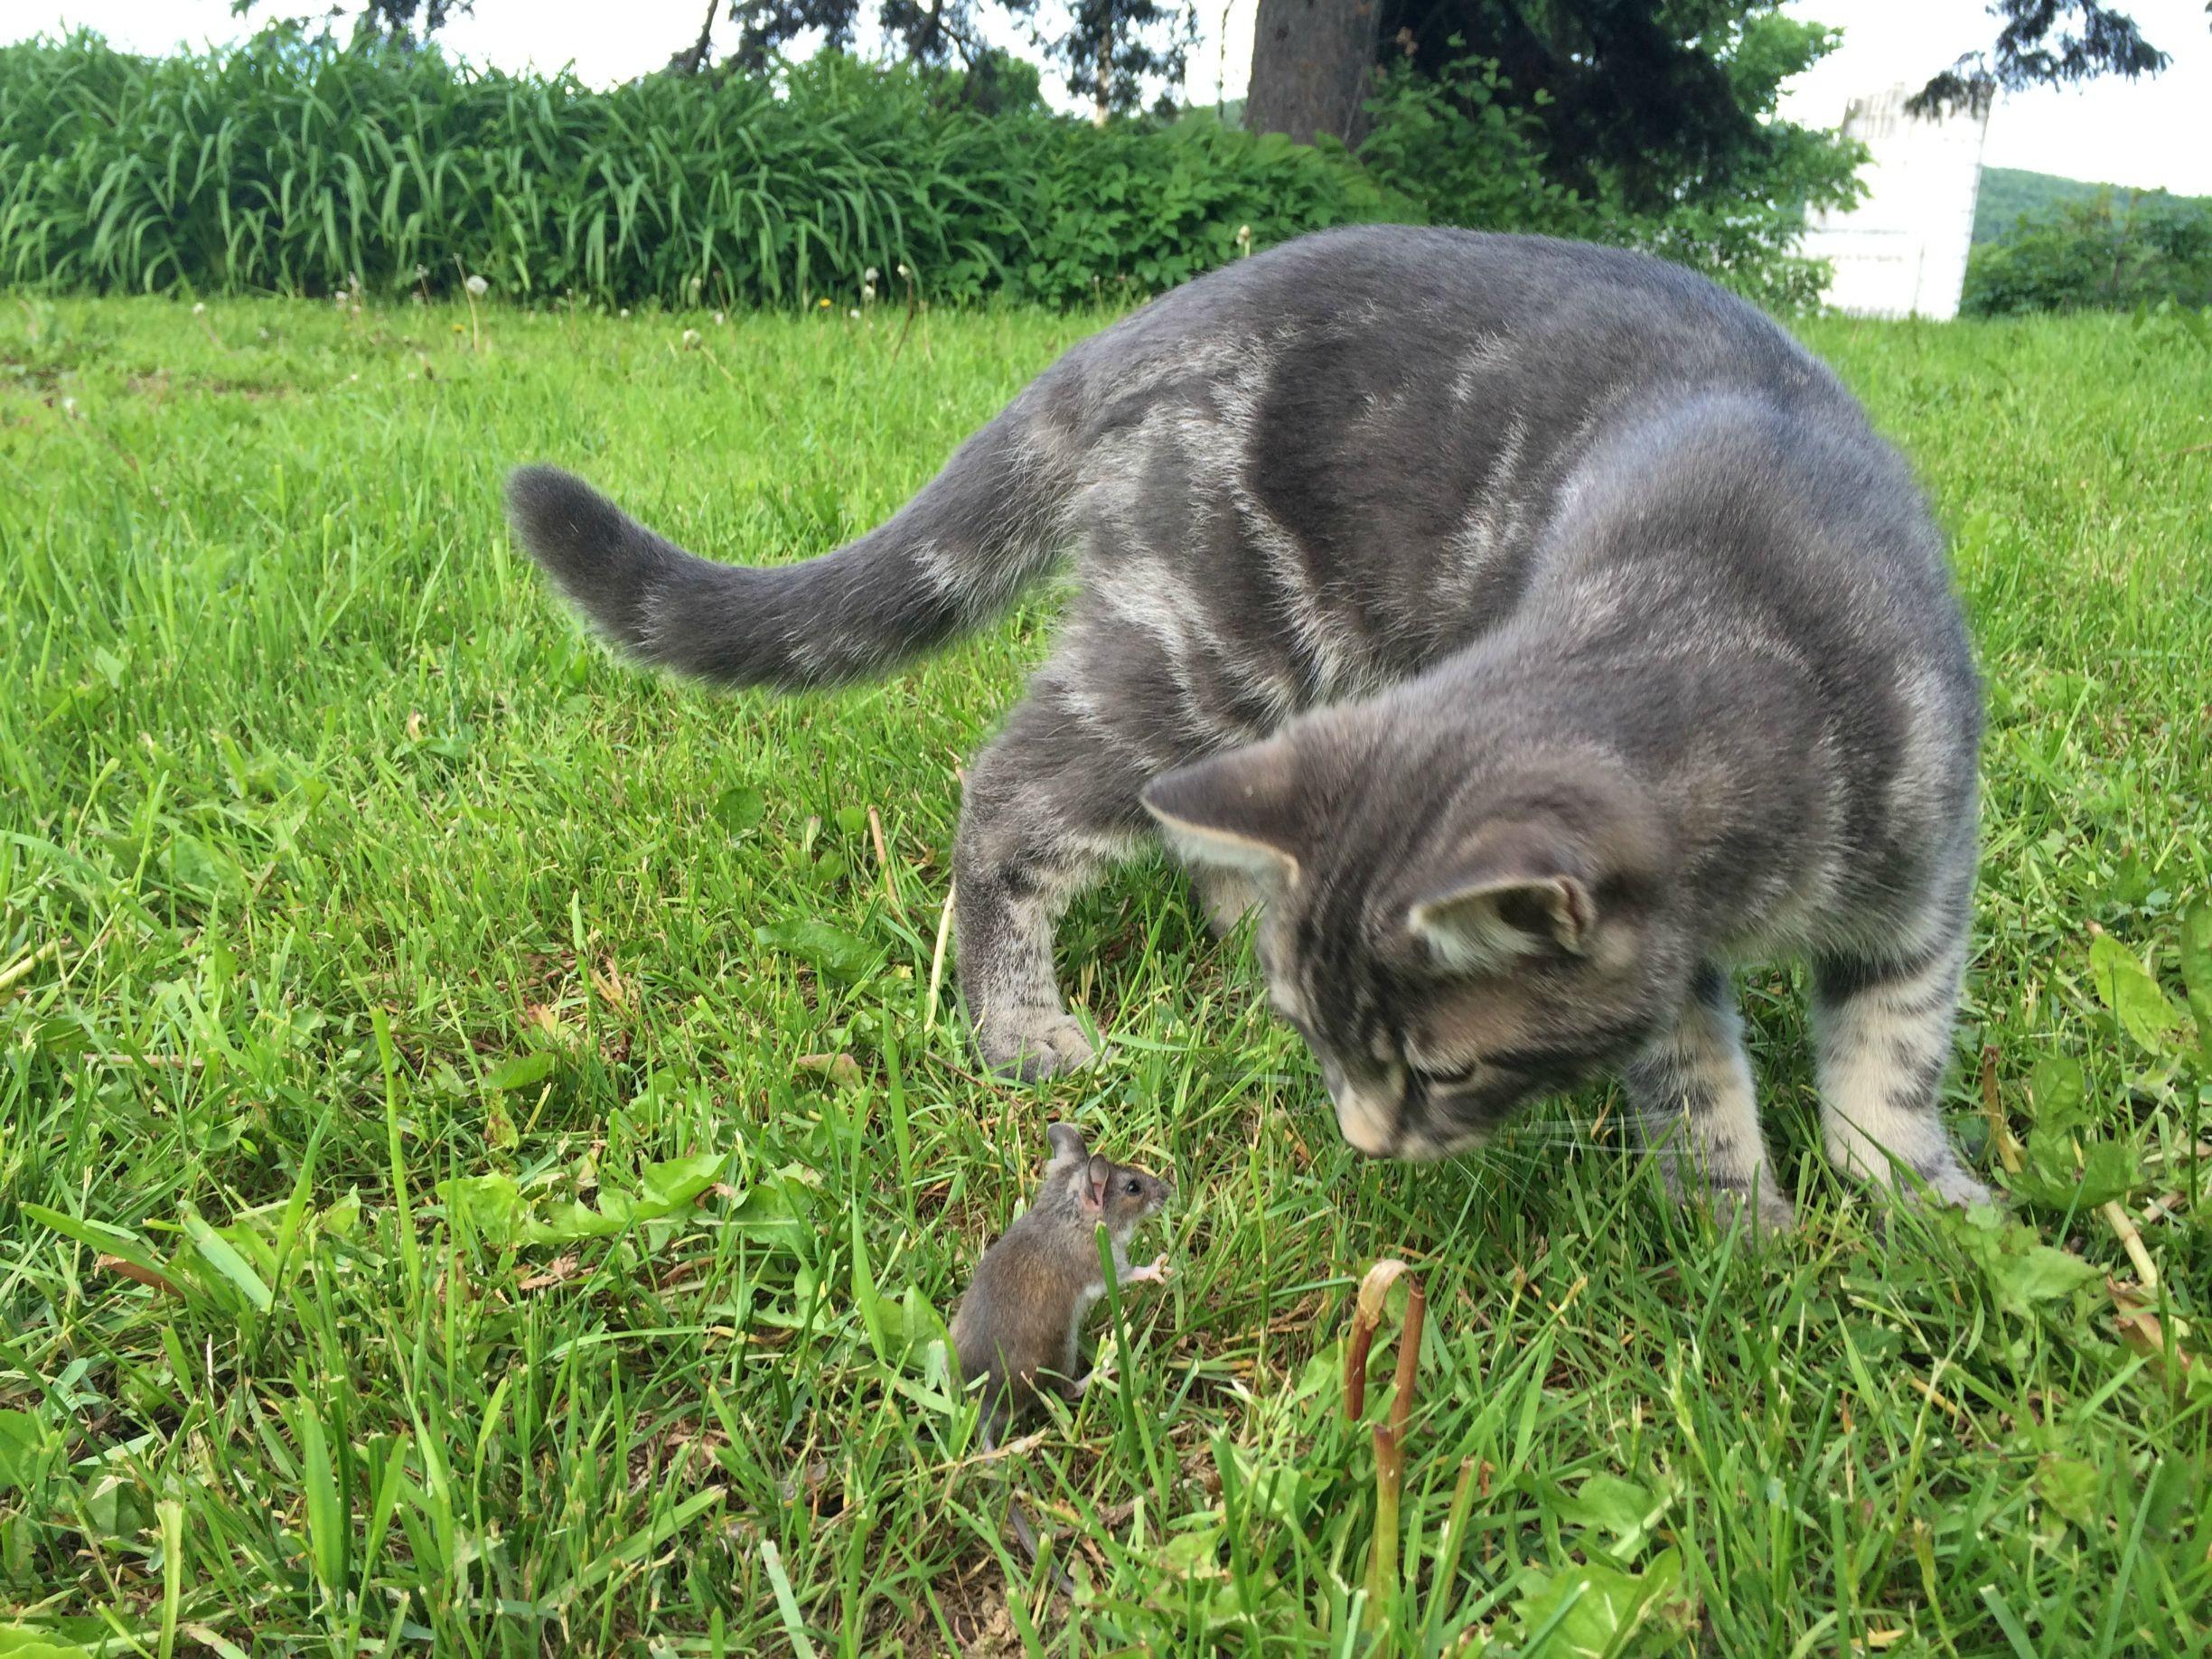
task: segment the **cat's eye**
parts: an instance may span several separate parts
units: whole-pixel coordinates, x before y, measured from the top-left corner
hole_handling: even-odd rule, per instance
[[[1416,1068],[1427,1083],[1448,1086],[1458,1086],[1470,1082],[1482,1068],[1481,1064],[1477,1062],[1462,1065],[1433,1064],[1425,1064]]]

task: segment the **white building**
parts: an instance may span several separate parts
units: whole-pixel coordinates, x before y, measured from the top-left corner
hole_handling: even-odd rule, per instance
[[[1942,120],[1911,117],[1903,108],[1915,88],[1901,84],[1849,99],[1840,123],[1842,132],[1866,145],[1872,158],[1861,174],[1869,192],[1849,213],[1814,215],[1801,243],[1804,254],[1831,261],[1834,275],[1824,297],[1829,304],[1851,314],[1946,319],[1956,316],[1971,241],[1988,114],[1962,114]]]

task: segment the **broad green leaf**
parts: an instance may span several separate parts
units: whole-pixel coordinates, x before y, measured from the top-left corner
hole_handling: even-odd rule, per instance
[[[927,1366],[926,1351],[933,1343],[941,1347],[949,1346],[949,1332],[942,1315],[917,1285],[909,1284],[900,1303],[895,1304],[900,1313],[901,1364],[909,1364],[921,1353]]]
[[[517,1185],[510,1176],[493,1175],[450,1177],[436,1184],[435,1192],[453,1217],[463,1220],[488,1244],[498,1250],[518,1242],[523,1233],[524,1203]]]
[[[2057,1129],[2072,1129],[2087,1120],[2087,1091],[2081,1062],[2067,1056],[2047,1055],[2038,1059],[2031,1069],[2029,1083],[2035,1125]]]
[[[623,1232],[627,1222],[573,1201],[552,1204],[527,1223],[525,1237],[531,1243],[567,1243],[588,1238],[614,1236]]]
[[[1978,1266],[2001,1309],[2018,1315],[2029,1316],[2038,1303],[2061,1298],[2095,1279],[2098,1270],[2079,1256],[2041,1243],[2032,1227],[2010,1220],[1991,1206],[1978,1206],[1950,1222],[1961,1248]]]
[[[0,1494],[30,1486],[35,1480],[48,1444],[48,1435],[40,1419],[30,1412],[0,1409]]]
[[[2081,1139],[2065,1129],[2048,1129],[2039,1122],[2028,1136],[2022,1168],[2008,1181],[2010,1190],[2030,1202],[2054,1209],[2089,1209],[2124,1195],[2141,1182],[2140,1167],[2132,1148],[2122,1141]]]
[[[714,819],[734,836],[743,836],[757,827],[764,818],[766,804],[764,797],[759,790],[738,785],[725,791],[716,800],[712,811]]]
[[[1589,1476],[1576,1492],[1561,1495],[1554,1508],[1561,1519],[1573,1525],[1596,1528],[1617,1534],[1635,1529],[1653,1505],[1652,1494],[1641,1485],[1603,1472]]]
[[[1193,1578],[1210,1579],[1219,1575],[1221,1556],[1226,1529],[1218,1525],[1201,1525],[1176,1532],[1166,1540],[1154,1559],[1159,1570],[1176,1580]]]
[[[2048,1456],[2039,1465],[2034,1478],[2035,1489],[2053,1511],[2077,1526],[2088,1528],[2096,1518],[2099,1472],[2094,1464],[2077,1459]]]
[[[539,1051],[510,1058],[495,1068],[484,1080],[486,1089],[502,1092],[517,1090],[537,1084],[551,1075],[558,1066],[557,1057],[548,1051]]]
[[[361,1210],[359,1190],[355,1187],[349,1190],[347,1195],[326,1208],[319,1218],[319,1225],[324,1233],[342,1238],[350,1237],[358,1226]]]
[[[727,1154],[706,1153],[646,1165],[640,1172],[640,1184],[645,1197],[662,1207],[663,1214],[691,1204],[714,1185],[728,1163]]]
[[[755,1188],[724,1214],[722,1225],[742,1231],[745,1235],[793,1249],[808,1231],[786,1195],[766,1187]]]
[[[16,1626],[0,1626],[0,1659],[92,1659],[90,1653],[83,1647],[53,1641],[43,1633]]]
[[[2182,1017],[2142,963],[2111,933],[2099,933],[2092,942],[2090,955],[2091,978],[2098,998],[2136,1044],[2152,1055],[2163,1057],[2175,1053],[2183,1022]]]
[[[501,1175],[455,1178],[440,1184],[438,1193],[450,1205],[464,1208],[489,1241],[565,1244],[590,1238],[614,1237],[640,1223],[663,1219],[688,1208],[715,1184],[728,1163],[727,1154],[707,1153],[647,1165],[640,1173],[642,1193],[634,1195],[607,1185],[601,1187],[596,1208],[572,1200],[552,1203],[535,1212],[510,1178]]]
[[[323,1233],[350,1240],[361,1223],[361,1189],[357,1185],[316,1219]]]
[[[1516,1608],[1526,1637],[1525,1652],[1587,1659],[1624,1659],[1626,1654],[1661,1652],[1679,1639],[1688,1601],[1680,1594],[1681,1558],[1673,1549],[1663,1551],[1637,1574],[1598,1562],[1530,1573],[1524,1579],[1531,1587]]]
[[[2200,1054],[2207,1071],[2212,1071],[2212,900],[2200,899],[2189,906],[2182,917],[2179,943],[2179,963],[2189,1008],[2196,1023]]]
[[[2037,1244],[2009,1258],[1998,1276],[2001,1297],[2009,1296],[2021,1304],[2057,1298],[2091,1282],[2096,1278],[2097,1269],[2083,1258],[2051,1246]]]
[[[139,1482],[118,1475],[110,1475],[98,1481],[84,1502],[85,1517],[102,1538],[121,1541],[133,1540],[153,1524],[154,1515],[151,1502]]]
[[[755,942],[796,955],[830,977],[850,982],[863,978],[880,954],[876,947],[857,936],[825,923],[811,920],[763,925],[755,929]]]

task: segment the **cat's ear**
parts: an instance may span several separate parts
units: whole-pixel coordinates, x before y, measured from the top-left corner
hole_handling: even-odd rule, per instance
[[[1199,761],[1155,777],[1141,792],[1141,802],[1158,822],[1168,846],[1188,863],[1237,871],[1267,885],[1289,886],[1298,880],[1309,795],[1292,745],[1279,737]]]
[[[1523,957],[1547,952],[1584,953],[1598,919],[1595,897],[1589,884],[1570,867],[1575,861],[1539,841],[1515,837],[1476,848],[1411,904],[1407,926],[1444,966],[1470,970],[1495,970]]]

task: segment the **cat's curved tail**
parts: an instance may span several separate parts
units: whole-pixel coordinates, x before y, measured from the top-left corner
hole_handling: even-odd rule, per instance
[[[579,479],[548,465],[524,466],[511,473],[506,487],[508,514],[520,541],[567,595],[616,645],[639,661],[717,684],[804,689],[876,676],[992,617],[1057,559],[1067,482],[1054,458],[1066,451],[1023,398],[962,445],[935,479],[886,523],[835,551],[788,567],[754,567],[721,564],[693,557],[635,521]]]

